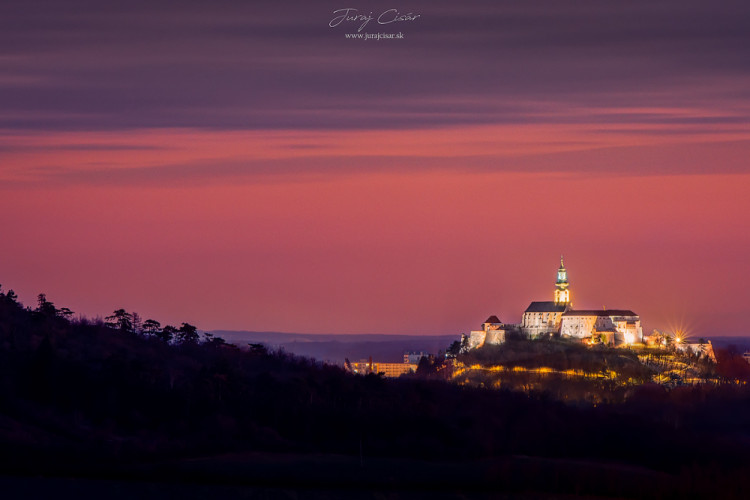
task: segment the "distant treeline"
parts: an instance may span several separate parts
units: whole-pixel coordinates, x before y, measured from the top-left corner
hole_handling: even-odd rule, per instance
[[[666,474],[673,479],[641,497],[664,498],[666,494],[717,492],[717,478],[743,494],[749,491],[739,480],[750,464],[745,437],[750,429],[750,391],[743,385],[680,388],[670,391],[654,385],[642,385],[625,404],[594,405],[567,405],[544,394],[472,388],[418,377],[389,380],[374,375],[358,376],[345,373],[342,369],[256,345],[243,352],[215,338],[200,339],[189,324],[167,331],[119,310],[104,321],[75,320],[67,309],[58,309],[42,295],[36,308],[24,308],[12,291],[0,292],[0,463],[5,474],[81,474],[119,464],[247,451],[355,456],[365,464],[368,457],[450,461],[487,460],[518,455],[637,465]],[[618,486],[609,481],[594,492],[583,471],[563,484],[567,493],[615,494]],[[555,491],[563,487],[557,478],[539,477],[530,488],[541,491]],[[494,477],[511,481],[512,470],[496,470]],[[461,477],[455,477],[456,488],[461,489]]]

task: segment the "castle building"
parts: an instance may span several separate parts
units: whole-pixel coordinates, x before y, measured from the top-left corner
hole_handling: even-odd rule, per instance
[[[573,310],[565,312],[562,316],[560,333],[562,337],[577,338],[581,339],[590,337],[602,339],[604,343],[615,345],[639,343],[643,342],[643,334],[639,315],[629,310]]]
[[[554,292],[554,301],[538,301],[532,302],[523,314],[521,325],[521,331],[530,338],[536,338],[543,334],[556,333],[560,331],[562,316],[571,309],[570,293],[567,275],[567,271],[564,265],[563,257],[561,256],[560,266],[557,272],[557,279]]]
[[[482,325],[482,330],[471,331],[468,337],[468,348],[472,349],[489,344],[498,344],[505,342],[507,334],[520,330],[527,338],[533,339],[548,334],[577,339],[588,339],[595,342],[602,342],[608,345],[626,345],[645,342],[639,316],[631,310],[573,310],[567,272],[561,255],[552,301],[535,301],[530,304],[523,314],[520,325],[503,324],[496,315],[490,316]]]
[[[492,315],[481,325],[482,329],[481,330],[471,331],[468,340],[468,348],[472,349],[477,347],[481,347],[486,344],[499,344],[505,341],[506,330],[504,324],[499,320],[497,316]]]

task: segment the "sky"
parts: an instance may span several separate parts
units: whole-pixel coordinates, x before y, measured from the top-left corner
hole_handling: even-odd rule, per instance
[[[531,300],[552,300],[559,257],[564,253],[574,308],[630,309],[641,315],[644,331],[681,329],[692,336],[750,335],[750,195],[750,8],[745,1],[647,0],[329,1],[3,0],[0,13],[0,283],[32,306],[38,293],[87,317],[102,317],[121,307],[167,324],[191,323],[201,328],[326,333],[458,334],[475,328],[491,314],[516,324]],[[351,38],[352,34],[399,34],[403,37],[377,40]],[[373,20],[334,21],[346,9]]]

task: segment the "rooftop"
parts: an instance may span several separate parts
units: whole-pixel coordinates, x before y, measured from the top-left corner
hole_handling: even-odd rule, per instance
[[[564,313],[563,316],[639,316],[632,311],[628,310],[606,309],[600,310],[572,310]]]
[[[568,306],[565,304],[559,304],[553,301],[544,301],[540,302],[532,302],[526,310],[525,312],[564,312]]]

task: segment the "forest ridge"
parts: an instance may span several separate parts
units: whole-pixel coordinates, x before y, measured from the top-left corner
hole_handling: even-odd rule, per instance
[[[589,491],[602,495],[615,485],[590,480],[591,471],[605,464],[629,464],[655,474],[645,490],[630,485],[633,496],[645,498],[695,491],[715,491],[717,477],[738,492],[749,465],[745,438],[750,408],[750,392],[744,384],[667,388],[645,383],[624,402],[593,405],[561,403],[543,392],[483,389],[416,377],[387,380],[375,375],[354,376],[335,366],[257,346],[243,351],[216,338],[196,338],[194,327],[183,323],[170,340],[134,327],[137,319],[116,312],[104,321],[77,319],[42,296],[34,309],[22,305],[12,291],[0,293],[0,463],[9,474],[123,474],[123,465],[231,453],[262,453],[351,457],[367,469],[368,460],[411,460],[422,465],[437,461],[453,463],[509,464],[474,485],[463,484],[460,477],[443,478],[459,491],[480,487],[548,491]],[[535,466],[519,456],[562,462],[583,461],[600,464],[581,469],[574,466],[564,480],[556,475],[520,485],[521,478],[534,476]],[[296,468],[290,467],[288,478],[298,478]],[[403,472],[406,482],[420,480]],[[517,465],[526,472],[515,475]]]

